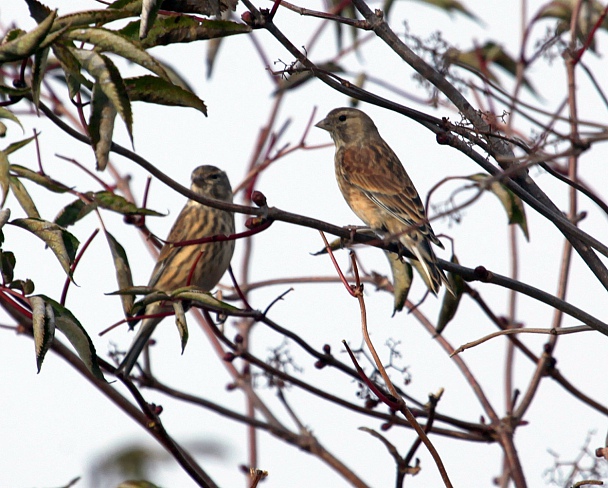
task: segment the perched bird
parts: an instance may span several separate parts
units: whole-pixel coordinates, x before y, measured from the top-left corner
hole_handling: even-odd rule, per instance
[[[234,240],[203,243],[176,247],[175,243],[219,235],[234,235],[234,213],[203,205],[192,200],[188,201],[178,216],[161,250],[149,282],[150,287],[167,292],[190,285],[196,286],[207,292],[214,288],[229,266],[235,246]],[[232,203],[232,189],[226,173],[212,165],[198,166],[191,174],[191,190],[202,196]],[[118,372],[127,376],[130,372],[157,325],[164,317],[144,319],[129,350],[118,368]],[[153,315],[174,310],[170,303],[154,302],[146,307],[145,315]]]
[[[435,235],[427,219],[424,207],[412,182],[397,156],[381,137],[372,119],[362,111],[352,108],[338,108],[333,110],[315,126],[329,132],[335,144],[335,174],[340,189],[346,201],[355,214],[377,233],[384,237],[393,237],[415,255],[418,260],[411,260],[412,264],[420,273],[430,291],[436,295],[443,281],[447,289],[451,291],[447,278],[437,264],[437,259],[431,247],[431,242],[443,248],[442,244]]]

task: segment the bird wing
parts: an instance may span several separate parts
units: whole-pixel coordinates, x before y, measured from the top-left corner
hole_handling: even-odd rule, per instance
[[[344,149],[342,164],[344,175],[348,182],[360,189],[365,195],[377,205],[385,210],[396,219],[408,226],[416,226],[436,244],[443,247],[430,226],[426,221],[426,212],[417,191],[398,158],[385,142]]]

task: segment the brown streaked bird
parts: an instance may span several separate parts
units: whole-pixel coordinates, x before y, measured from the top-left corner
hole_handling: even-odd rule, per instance
[[[178,288],[192,285],[208,292],[215,287],[229,266],[235,246],[235,240],[211,242],[200,244],[175,247],[171,244],[180,242],[218,235],[233,235],[235,226],[233,213],[204,205],[189,199],[178,216],[162,248],[149,281],[149,286],[162,291],[169,292]],[[226,173],[214,166],[204,165],[196,168],[191,175],[191,190],[202,196],[232,203],[232,189]],[[163,317],[144,319],[130,348],[118,368],[118,373],[127,376],[134,366],[141,352],[149,340],[156,327]],[[145,315],[151,315],[170,312],[174,309],[170,303],[154,302],[146,307]]]
[[[315,126],[329,132],[335,144],[335,174],[340,189],[346,201],[355,214],[377,233],[384,237],[393,236],[418,259],[410,261],[423,278],[427,287],[432,293],[437,294],[442,282],[452,292],[446,277],[437,264],[437,259],[431,246],[431,242],[443,248],[442,244],[435,235],[428,221],[424,207],[412,182],[397,156],[389,146],[381,137],[372,119],[362,111],[352,108],[338,108],[333,110]]]

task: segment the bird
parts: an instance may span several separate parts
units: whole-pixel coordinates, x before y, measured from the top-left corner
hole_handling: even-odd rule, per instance
[[[165,292],[169,292],[178,288],[193,285],[205,291],[211,291],[217,284],[229,266],[234,250],[235,240],[226,240],[193,245],[176,246],[172,244],[211,236],[235,234],[234,213],[204,205],[193,200],[188,200],[175,221],[161,250],[147,286]],[[226,173],[215,166],[203,165],[194,169],[191,175],[191,190],[201,196],[232,203],[232,189]],[[127,377],[136,363],[141,352],[149,340],[156,327],[164,317],[150,317],[144,319],[130,347],[117,369],[117,373]],[[149,316],[170,312],[174,309],[169,302],[153,302],[146,307],[144,315]]]
[[[433,232],[417,190],[396,154],[382,138],[372,119],[363,111],[353,108],[337,108],[330,111],[324,119],[314,125],[329,132],[335,144],[335,175],[342,195],[353,212],[378,235],[389,240],[399,242],[416,257],[411,263],[419,272],[429,291],[436,295],[442,283],[453,293],[446,277],[438,265],[431,243],[443,248],[442,244]]]

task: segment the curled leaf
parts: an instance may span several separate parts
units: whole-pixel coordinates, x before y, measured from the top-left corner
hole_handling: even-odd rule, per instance
[[[446,290],[442,303],[436,329],[436,335],[440,335],[448,323],[452,320],[456,313],[465,287],[464,285],[464,281],[460,275],[449,272],[447,277],[454,294],[453,294]],[[450,261],[456,264],[460,264],[457,258],[454,254]]]
[[[469,179],[478,183],[482,188],[486,187],[498,197],[506,211],[509,220],[509,224],[515,224],[519,225],[528,241],[529,237],[525,208],[521,199],[512,192],[505,186],[494,180],[490,180],[491,177],[483,174],[476,174],[469,177]],[[487,181],[492,181],[488,186]]]
[[[111,252],[114,264],[118,286],[122,289],[127,289],[133,286],[132,276],[127,256],[123,247],[107,230],[105,233]],[[134,301],[133,295],[125,294],[120,296],[125,315],[130,315]]]
[[[411,287],[413,276],[412,266],[395,253],[384,251],[390,265],[393,278],[394,307],[392,316],[394,316],[396,312],[400,312],[403,308],[407,299],[408,294]]]
[[[172,303],[175,315],[175,321],[180,337],[181,341],[181,345],[182,355],[184,351],[189,337],[186,319],[183,305],[181,301],[175,301]]]
[[[9,223],[24,229],[34,234],[45,242],[57,257],[63,269],[70,278],[72,277],[71,264],[73,263],[79,243],[75,236],[56,224],[41,219],[32,218],[16,219]]]
[[[32,320],[37,368],[39,374],[46,353],[51,346],[54,338],[55,324],[55,319],[52,307],[48,306],[42,297],[38,296],[31,296],[30,301],[32,309]]]

